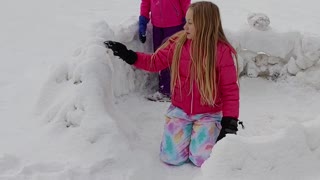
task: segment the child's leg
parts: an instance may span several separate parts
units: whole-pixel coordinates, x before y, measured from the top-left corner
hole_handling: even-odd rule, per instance
[[[160,70],[159,77],[159,92],[169,97],[171,97],[170,92],[170,81],[171,77],[170,74],[170,70],[171,69],[167,68],[165,69],[161,71]]]
[[[165,124],[163,137],[160,148],[160,159],[164,162],[171,165],[180,165],[187,161],[189,157],[189,146],[192,129],[192,122],[185,119],[179,118],[175,118],[166,117],[166,121]]]
[[[170,74],[170,70],[171,69],[167,68],[161,71],[160,70],[159,77],[159,92],[169,97],[171,96],[170,87],[170,82],[171,78]],[[169,27],[163,28],[163,40],[182,30],[184,25],[178,25],[180,26]]]
[[[153,27],[153,44],[154,52],[156,51],[159,46],[160,46],[162,42],[165,37],[164,38],[164,33],[163,28],[158,27],[154,26]]]
[[[167,38],[180,31],[183,30],[184,24],[181,24],[181,25],[170,27],[164,28],[164,39]]]
[[[194,121],[194,122],[190,145],[190,153],[189,158],[195,165],[200,167],[203,163],[205,160],[209,158],[213,147],[219,134],[221,127],[220,128],[221,115],[219,112],[218,114],[204,115],[197,118],[200,118]]]

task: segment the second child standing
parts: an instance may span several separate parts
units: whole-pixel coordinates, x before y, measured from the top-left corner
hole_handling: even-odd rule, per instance
[[[153,48],[155,52],[166,38],[167,38],[179,31],[182,30],[185,23],[185,16],[191,0],[141,0],[139,22],[139,39],[143,44],[146,40],[146,31],[148,22],[151,20],[153,35]],[[171,96],[170,89],[170,72],[169,67],[165,69],[160,71],[159,74],[159,87],[157,92],[153,94],[147,96],[146,98],[153,101],[170,101]]]

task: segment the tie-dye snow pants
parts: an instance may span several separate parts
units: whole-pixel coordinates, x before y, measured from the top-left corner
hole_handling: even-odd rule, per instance
[[[213,114],[209,113],[193,115],[188,115],[181,109],[171,105],[168,110],[166,114],[166,119],[165,123],[163,136],[160,148],[160,159],[164,162],[171,165],[180,165],[190,160],[193,164],[200,167],[205,160],[209,158],[213,147],[220,132],[221,126],[220,122],[222,117],[221,112]]]

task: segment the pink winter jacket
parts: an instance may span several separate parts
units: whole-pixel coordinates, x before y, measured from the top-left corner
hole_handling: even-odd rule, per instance
[[[217,87],[218,89],[216,101],[214,106],[205,105],[201,105],[201,96],[196,83],[193,83],[193,89],[190,94],[190,80],[189,76],[190,72],[190,65],[191,59],[189,51],[190,51],[191,40],[187,40],[183,46],[179,68],[179,72],[181,83],[177,82],[174,88],[174,92],[171,97],[173,105],[182,109],[189,115],[208,113],[213,113],[222,111],[223,116],[238,118],[239,114],[239,91],[238,80],[235,63],[232,56],[232,48],[221,42],[218,43],[217,50],[217,62],[216,66],[217,74]],[[171,66],[175,44],[173,40],[169,40],[170,44],[166,47],[153,54],[153,64],[151,59],[152,55],[137,52],[137,60],[134,65],[138,68],[153,72],[157,72]]]
[[[150,19],[150,17],[149,13],[151,12],[151,22],[154,26],[162,28],[177,26],[182,24],[184,19],[191,0],[141,0],[140,11],[140,15],[141,15],[149,19]]]

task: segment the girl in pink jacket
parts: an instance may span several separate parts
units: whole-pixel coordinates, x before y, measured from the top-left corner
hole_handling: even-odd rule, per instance
[[[154,51],[159,47],[166,38],[183,29],[185,22],[185,15],[188,8],[190,4],[190,0],[141,0],[139,22],[139,39],[143,44],[146,40],[146,32],[147,24],[150,19],[153,26],[153,45]],[[154,94],[147,96],[147,99],[155,101],[170,101],[170,70],[167,68],[160,71],[159,76],[159,90]]]
[[[155,72],[170,67],[171,71],[171,83],[172,103],[167,111],[163,136],[160,149],[160,156],[161,160],[170,165],[180,165],[190,160],[195,166],[201,166],[205,160],[209,158],[213,147],[217,140],[221,139],[228,133],[236,134],[237,131],[239,111],[239,91],[237,71],[237,61],[232,57],[237,54],[226,38],[222,27],[219,10],[217,6],[210,2],[202,1],[191,4],[186,14],[186,23],[183,31],[177,33],[171,37],[153,54],[146,54],[132,51],[127,49],[125,45],[112,41],[106,41],[104,45],[113,50],[114,55],[118,56],[126,62],[144,70]]]

